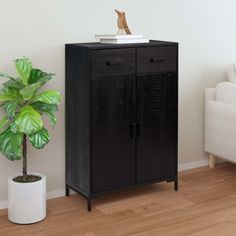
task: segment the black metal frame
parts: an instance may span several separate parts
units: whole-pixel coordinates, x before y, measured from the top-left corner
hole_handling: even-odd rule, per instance
[[[140,183],[123,187],[116,189],[111,190],[93,194],[88,195],[83,192],[80,190],[76,189],[73,187],[67,184],[66,183],[65,190],[65,196],[68,197],[69,197],[70,193],[70,189],[71,189],[82,196],[87,200],[87,210],[90,212],[92,209],[92,199],[94,199],[110,193],[116,192],[125,189],[132,189],[138,187],[156,183],[165,181],[169,183],[170,182],[174,182],[174,190],[177,191],[178,191],[178,178],[177,176],[166,179],[167,178],[162,179],[158,179],[150,181],[144,183]]]

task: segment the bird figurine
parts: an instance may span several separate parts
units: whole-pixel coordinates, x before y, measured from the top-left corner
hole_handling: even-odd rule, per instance
[[[132,34],[128,26],[126,19],[125,12],[121,11],[118,11],[116,8],[115,10],[116,14],[117,12],[118,18],[117,22],[118,28],[119,29],[117,33],[119,35],[128,34]]]

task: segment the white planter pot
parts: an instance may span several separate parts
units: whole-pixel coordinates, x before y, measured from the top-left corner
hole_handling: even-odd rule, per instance
[[[21,224],[29,224],[37,222],[43,220],[46,216],[46,176],[38,173],[29,173],[35,175],[42,177],[40,181],[29,183],[23,183],[13,182],[13,178],[20,175],[17,175],[8,179],[8,218],[11,222]]]

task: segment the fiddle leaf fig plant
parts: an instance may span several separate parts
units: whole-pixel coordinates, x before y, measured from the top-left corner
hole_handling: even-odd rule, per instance
[[[52,90],[41,91],[41,89],[55,74],[45,72],[39,69],[33,68],[31,61],[27,58],[22,58],[14,60],[17,76],[18,77],[13,77],[5,73],[0,73],[0,77],[9,79],[0,86],[0,104],[5,112],[5,116],[0,119],[0,152],[11,161],[23,159],[23,174],[20,182],[30,182],[32,178],[27,173],[27,138],[32,145],[32,146],[38,149],[42,149],[50,140],[50,136],[48,131],[44,126],[42,118],[43,115],[47,116],[50,120],[54,128],[56,122],[56,118],[55,114],[58,110],[58,106],[61,100],[61,96],[59,92]]]

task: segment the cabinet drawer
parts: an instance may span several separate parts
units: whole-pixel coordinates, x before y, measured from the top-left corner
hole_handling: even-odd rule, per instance
[[[118,49],[100,50],[96,50],[92,51],[92,75],[93,77],[100,76],[128,74],[134,74],[135,72],[135,49],[131,48],[133,49]]]
[[[139,74],[152,73],[158,72],[175,71],[177,70],[177,47],[173,46],[167,46],[163,47],[158,47],[138,48],[137,51],[137,73]]]

